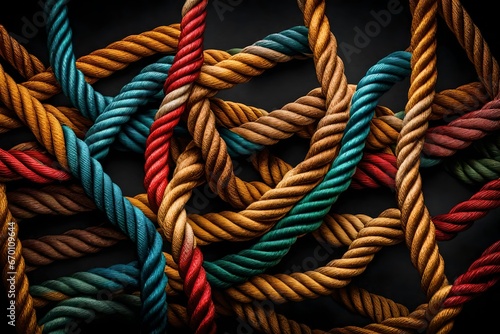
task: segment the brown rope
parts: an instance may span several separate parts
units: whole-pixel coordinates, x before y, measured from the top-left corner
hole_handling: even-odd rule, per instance
[[[1,232],[0,236],[1,244],[0,248],[1,252],[0,258],[2,266],[2,282],[6,291],[12,291],[13,296],[8,298],[10,299],[9,306],[14,302],[15,312],[14,311],[16,330],[18,334],[41,333],[41,329],[37,324],[37,319],[31,295],[29,293],[29,283],[25,271],[25,262],[22,253],[22,246],[18,236],[19,227],[11,215],[8,209],[6,194],[5,193],[6,189],[5,185],[0,184],[0,196]]]

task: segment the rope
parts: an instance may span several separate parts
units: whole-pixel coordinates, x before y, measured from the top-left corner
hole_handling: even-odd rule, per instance
[[[67,149],[67,161],[69,170],[81,181],[87,195],[93,199],[100,210],[104,211],[109,221],[115,225],[135,243],[137,248],[137,254],[142,266],[141,271],[141,287],[142,305],[141,319],[146,332],[162,332],[166,325],[166,297],[164,292],[167,280],[163,274],[164,260],[161,251],[163,243],[160,235],[152,223],[140,210],[135,207],[124,197],[120,188],[112,182],[110,178],[103,170],[99,162],[91,157],[87,145],[76,137],[74,133],[69,128],[63,127],[64,138]]]
[[[146,175],[144,183],[147,190],[149,202],[153,209],[158,212],[158,223],[166,239],[172,243],[172,252],[175,262],[179,264],[180,274],[184,282],[184,291],[188,300],[188,312],[190,320],[190,326],[195,333],[216,333],[215,310],[211,296],[211,288],[207,281],[205,271],[202,266],[203,260],[203,255],[197,246],[191,226],[184,219],[173,221],[165,217],[163,213],[163,198],[169,174],[169,160],[170,142],[174,130],[186,108],[186,103],[192,87],[200,72],[203,62],[203,35],[205,28],[206,9],[208,2],[203,0],[186,1],[182,11],[181,32],[178,49],[164,85],[165,96],[156,114],[146,143],[145,158],[145,167]],[[156,178],[152,180],[148,178],[152,167]]]
[[[139,321],[141,333],[165,333],[180,328],[197,333],[216,333],[227,316],[238,319],[247,329],[267,333],[448,333],[467,302],[486,292],[498,282],[499,242],[493,244],[456,280],[449,283],[437,242],[452,240],[499,206],[498,131],[499,66],[479,28],[458,0],[410,1],[411,39],[408,49],[391,53],[370,68],[357,83],[349,83],[327,15],[325,0],[298,0],[304,23],[267,36],[247,46],[225,50],[203,49],[208,1],[190,0],[184,3],[181,22],[126,37],[76,59],[66,1],[50,0],[45,6],[49,68],[0,26],[0,54],[9,70],[23,82],[18,82],[0,65],[0,133],[11,140],[18,130],[30,132],[30,140],[0,148],[0,203],[2,210],[2,273],[5,291],[16,289],[9,302],[15,306],[16,330],[20,333],[62,333],[95,317],[121,316],[132,325]],[[222,99],[216,95],[293,60],[311,60],[319,86],[273,110]],[[382,248],[404,242],[427,299],[414,309],[355,285],[354,279],[362,275]],[[279,313],[274,304],[303,301],[328,295],[338,305],[365,318],[366,325],[317,330]],[[455,37],[477,73],[478,81],[436,92],[438,14]],[[135,246],[136,261],[82,271],[30,285],[31,272],[55,261],[66,261],[102,252],[125,240]],[[441,166],[475,192],[448,212],[431,216],[424,200],[421,171]],[[113,149],[144,155],[144,193],[127,197],[104,170],[101,162]],[[298,239],[309,234],[319,242],[344,251],[341,256],[328,256],[327,264],[311,270],[276,273],[272,268],[283,260]],[[99,225],[21,240],[18,229],[30,228],[27,220],[37,216],[71,216],[100,209],[112,226]],[[333,205],[348,188],[354,191],[384,187],[395,192],[396,206],[382,210],[378,216],[337,212]],[[115,96],[104,96],[93,84],[140,61],[146,64]],[[379,99],[397,83],[410,77],[405,111],[394,113],[389,106],[379,104]],[[310,145],[302,160],[295,164],[282,158],[276,145],[295,137]],[[198,208],[201,191],[218,212]],[[69,106],[57,106],[49,100],[60,93],[70,101]],[[241,163],[253,169],[254,177],[240,177]],[[211,245],[223,251],[220,259],[210,255]],[[228,244],[235,245],[236,254],[227,250]],[[100,298],[104,290],[109,299]]]
[[[338,156],[333,163],[323,182],[307,195],[281,220],[252,247],[235,255],[228,255],[212,264],[205,264],[210,279],[220,288],[226,288],[233,283],[239,283],[254,275],[261,273],[266,269],[278,263],[291,247],[298,236],[315,230],[320,226],[323,218],[341,193],[347,189],[357,164],[361,158],[365,140],[369,130],[369,121],[373,114],[373,109],[379,99],[391,86],[405,78],[409,73],[409,53],[397,52],[386,57],[369,69],[365,77],[361,79],[353,96],[351,106],[351,115],[346,127]]]
[[[139,284],[139,270],[137,262],[136,261],[126,264],[118,264],[105,268],[92,268],[84,272],[78,272],[68,277],[60,277],[57,279],[44,281],[41,285],[32,285],[30,288],[30,293],[33,297],[34,306],[37,308],[45,307],[50,303],[59,302],[70,298],[84,295],[90,297],[103,297],[99,295],[104,291],[113,295],[117,295],[126,289],[134,291],[138,290]]]
[[[79,185],[73,184],[68,184],[61,185],[57,184],[53,184],[36,189],[25,187],[18,188],[7,193],[8,206],[13,216],[17,219],[27,219],[32,218],[38,215],[64,215],[66,216],[79,214],[79,213],[91,211],[96,209],[95,204],[86,195],[83,189]]]
[[[141,273],[144,291],[143,310],[145,328],[155,328],[151,331],[162,331],[166,322],[165,317],[160,315],[166,311],[165,296],[163,292],[167,279],[162,275],[164,264],[164,260],[160,252],[162,245],[161,237],[152,224],[139,210],[134,208],[128,200],[124,199],[118,186],[112,182],[108,175],[104,173],[100,164],[94,159],[90,158],[87,146],[83,141],[77,138],[75,133],[70,129],[61,125],[52,114],[46,112],[42,104],[35,98],[22,86],[17,84],[0,67],[0,83],[3,87],[1,96],[2,102],[14,110],[18,116],[31,130],[41,145],[45,147],[49,153],[54,155],[61,167],[68,170],[83,183],[86,194],[94,200],[98,208],[106,212],[108,219],[137,244],[138,252],[142,266],[146,263]],[[105,198],[113,200],[114,206],[106,205]],[[79,161],[87,161],[91,165],[83,167]],[[152,281],[156,283],[145,284]],[[148,236],[148,240],[142,236]]]
[[[55,161],[35,150],[22,151],[18,150],[7,150],[0,149],[0,180],[3,182],[25,179],[31,182],[41,184],[48,184],[57,181],[67,181],[71,179],[71,176],[65,171],[52,167],[55,165]]]
[[[9,306],[14,305],[15,326],[17,333],[41,333],[41,329],[37,324],[37,318],[31,295],[29,293],[29,286],[28,279],[25,272],[25,262],[22,253],[22,246],[18,236],[19,232],[19,227],[8,210],[6,192],[6,188],[4,184],[0,184],[1,232],[1,243],[0,248],[2,252],[0,259],[2,266],[2,281],[5,291],[13,291],[13,296],[8,295],[9,300]]]
[[[89,254],[96,253],[105,248],[111,247],[121,241],[126,240],[126,236],[114,229],[96,226],[80,230],[75,229],[67,231],[61,235],[46,235],[36,239],[27,239],[22,241],[23,249],[23,254],[26,264],[26,272],[29,272],[42,266],[47,265],[57,260],[63,260],[81,257]]]
[[[43,327],[43,333],[66,333],[68,327],[68,323],[78,325],[77,320],[84,321],[89,319],[93,319],[97,316],[102,316],[118,314],[125,320],[132,320],[138,316],[139,310],[141,303],[140,297],[133,295],[122,295],[114,298],[114,300],[96,300],[91,298],[81,297],[75,297],[61,302],[55,307],[48,311],[42,319],[40,319],[40,323]]]
[[[401,211],[401,223],[405,236],[405,241],[410,251],[411,260],[421,277],[421,287],[429,301],[442,288],[449,284],[444,272],[444,261],[439,251],[435,236],[435,229],[425,204],[422,191],[421,176],[419,172],[420,156],[423,145],[423,140],[428,124],[437,76],[436,43],[437,19],[438,6],[436,1],[420,1],[416,6],[412,20],[412,29],[411,42],[412,52],[410,85],[403,123],[396,149],[396,154],[398,169],[396,175],[396,191],[398,203],[398,207]]]

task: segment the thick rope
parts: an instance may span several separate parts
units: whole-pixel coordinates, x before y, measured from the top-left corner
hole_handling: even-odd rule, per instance
[[[108,219],[137,244],[137,249],[142,268],[141,276],[144,291],[143,296],[144,327],[154,332],[163,330],[166,324],[166,316],[160,316],[166,313],[166,307],[164,291],[162,287],[166,286],[166,278],[163,274],[164,259],[161,254],[162,240],[152,223],[144,216],[140,210],[136,209],[124,198],[118,186],[112,182],[108,175],[104,173],[100,164],[90,157],[87,146],[71,129],[63,127],[52,114],[48,113],[40,102],[30,94],[24,86],[18,85],[0,67],[0,84],[3,88],[1,96],[2,102],[14,110],[18,116],[31,130],[35,137],[48,152],[56,157],[59,164],[65,169],[71,171],[74,176],[81,180],[87,195],[96,202],[96,206],[107,214]],[[90,166],[80,165],[79,161],[86,161]],[[109,206],[110,199],[114,204]]]
[[[369,69],[366,75],[360,82],[352,99],[351,110],[351,116],[348,122],[343,136],[339,153],[322,183],[305,196],[294,208],[254,245],[250,248],[234,255],[227,255],[214,263],[206,264],[207,271],[211,280],[217,283],[217,287],[227,287],[233,283],[239,283],[256,274],[262,273],[266,269],[277,264],[288,251],[299,235],[316,230],[321,224],[324,217],[341,193],[347,189],[357,164],[361,159],[365,141],[369,130],[369,122],[374,112],[374,107],[380,97],[384,93],[397,82],[405,78],[409,73],[409,62],[410,54],[405,52],[397,52],[386,57]]]
[[[127,239],[125,235],[115,229],[103,227],[95,226],[80,230],[75,229],[67,231],[61,235],[45,235],[36,239],[27,239],[22,241],[23,249],[23,255],[25,259],[26,267],[26,273],[58,260],[74,259],[101,251],[103,248],[107,248],[115,245],[119,242]]]
[[[437,76],[436,63],[436,38],[438,5],[436,0],[421,1],[416,5],[412,19],[412,27],[411,44],[412,52],[410,85],[403,124],[396,148],[396,153],[398,169],[396,175],[396,191],[398,206],[401,212],[401,223],[407,245],[410,250],[411,260],[421,278],[421,287],[429,300],[440,289],[448,284],[444,271],[444,261],[439,251],[435,237],[435,229],[424,201],[419,166],[424,137],[428,124]]]
[[[14,323],[17,333],[41,333],[41,329],[37,324],[37,318],[33,303],[32,297],[29,293],[29,285],[28,278],[25,272],[25,262],[22,253],[22,245],[18,235],[19,231],[19,227],[17,223],[11,215],[8,209],[6,193],[6,188],[4,184],[0,184],[0,198],[1,230],[0,246],[1,254],[0,258],[2,267],[2,281],[5,291],[12,291],[13,296],[8,295],[9,301],[9,307],[14,306]]]
[[[186,108],[186,103],[192,87],[200,72],[203,62],[203,36],[205,28],[206,9],[208,2],[204,0],[186,1],[183,8],[178,49],[164,85],[165,96],[157,112],[146,142],[145,159],[145,169],[146,173],[145,184],[150,204],[155,212],[163,204],[162,200],[169,177],[169,167],[168,160],[170,148],[170,141],[174,130]],[[190,318],[190,326],[196,334],[210,333],[216,333],[215,310],[211,296],[211,288],[207,281],[205,271],[202,266],[203,256],[196,243],[191,227],[185,220],[167,221],[162,214],[158,211],[158,225],[162,228],[162,232],[172,244],[172,252],[175,262],[179,264],[180,274],[184,281],[184,291],[188,299],[188,311]],[[153,161],[156,176],[154,180],[148,179],[151,166],[151,157]]]

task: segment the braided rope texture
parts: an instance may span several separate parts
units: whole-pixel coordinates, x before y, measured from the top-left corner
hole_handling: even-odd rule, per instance
[[[121,332],[146,334],[307,333],[423,333],[434,334],[489,333],[497,326],[500,268],[500,231],[498,223],[500,200],[500,69],[495,56],[494,11],[465,0],[391,0],[345,3],[314,0],[251,2],[240,0],[189,0],[165,3],[126,1],[121,4],[48,0],[14,4],[0,14],[0,253],[5,328],[16,334]]]

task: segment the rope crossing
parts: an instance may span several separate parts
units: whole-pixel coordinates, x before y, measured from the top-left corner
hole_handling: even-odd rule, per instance
[[[237,323],[232,332],[281,334],[296,333],[452,333],[466,303],[490,291],[500,278],[500,240],[493,240],[466,263],[462,272],[451,277],[448,264],[453,262],[442,249],[470,229],[492,232],[485,219],[500,206],[500,68],[479,26],[459,0],[413,0],[397,4],[408,9],[408,44],[378,57],[357,80],[334,14],[340,5],[322,0],[297,0],[294,5],[300,18],[281,30],[268,32],[243,46],[233,45],[223,51],[212,47],[213,35],[224,36],[213,16],[244,9],[237,1],[186,0],[178,14],[179,21],[131,34],[81,56],[76,25],[92,18],[76,16],[77,6],[62,0],[47,0],[42,8],[45,54],[36,54],[12,28],[0,21],[0,255],[4,298],[7,302],[7,325],[18,334],[83,332],[95,318],[112,325],[119,318],[142,334],[186,333],[207,334],[227,333],[228,318]],[[270,110],[221,97],[226,90],[309,64],[315,86]],[[405,304],[361,286],[368,270],[372,276],[383,263],[373,259],[400,247],[418,280],[419,306]],[[453,39],[477,78],[440,90],[441,65],[438,50],[446,33]],[[472,193],[437,214],[425,190],[428,176],[440,171]],[[137,159],[141,167],[140,190],[133,194],[118,183],[106,167],[116,154]],[[393,204],[374,214],[364,213],[361,200],[345,204],[351,193],[360,198],[372,191],[389,193]],[[306,314],[328,314],[329,329],[286,310],[321,297],[328,301],[318,310],[307,310]],[[297,252],[307,253],[301,246],[304,239],[315,242],[314,256],[295,261],[290,270],[283,269]],[[349,324],[324,308],[330,301],[363,321]],[[115,93],[104,93],[104,85],[123,73],[131,74]],[[398,88],[406,89],[403,107],[390,94]],[[380,30],[385,13],[374,11]],[[291,150],[294,159],[288,158],[281,148]],[[345,206],[357,208],[350,214]]]

